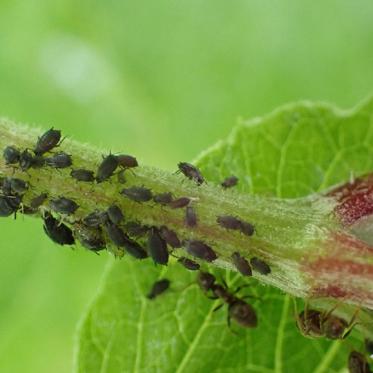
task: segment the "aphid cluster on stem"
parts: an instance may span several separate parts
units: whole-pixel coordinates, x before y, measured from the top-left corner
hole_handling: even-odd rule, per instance
[[[214,244],[203,239],[199,230],[205,223],[198,214],[200,210],[198,198],[188,195],[179,195],[173,190],[155,190],[139,181],[136,186],[136,172],[132,170],[139,166],[136,158],[127,154],[108,154],[101,157],[95,170],[75,165],[74,156],[61,149],[54,151],[58,146],[62,148],[61,131],[51,128],[37,139],[35,145],[29,149],[19,149],[13,145],[7,146],[2,152],[7,167],[23,172],[26,178],[31,174],[28,170],[42,167],[72,179],[84,190],[85,183],[91,183],[92,190],[103,187],[107,183],[125,184],[107,206],[88,211],[84,205],[73,192],[68,194],[47,191],[37,194],[32,194],[26,206],[22,204],[23,195],[30,190],[28,181],[18,178],[1,178],[0,216],[9,216],[19,211],[30,214],[40,213],[43,219],[43,228],[47,236],[58,245],[74,245],[77,240],[85,248],[95,253],[105,249],[110,245],[116,248],[115,254],[121,257],[125,254],[140,260],[149,258],[157,265],[168,265],[170,254],[175,255],[173,250],[184,249],[187,256],[177,255],[177,262],[189,271],[200,270],[202,262],[211,263],[219,257]],[[244,327],[255,327],[257,322],[255,311],[246,302],[229,291],[227,287],[218,284],[212,275],[201,272],[199,280],[202,288],[228,305],[228,320],[233,319]],[[165,214],[169,211],[171,216],[179,216],[183,237],[178,236],[172,223],[165,225],[164,220],[157,225],[156,220],[150,225],[131,220],[131,212],[121,208],[125,204],[132,206],[131,202],[139,209],[145,204],[157,208]],[[267,264],[254,257],[249,261],[236,250],[230,258],[238,271],[245,276],[252,276],[252,269],[264,274],[271,272]],[[218,225],[224,229],[237,231],[247,236],[252,236],[256,230],[252,224],[238,217],[226,215],[220,215],[210,225]],[[207,183],[200,170],[195,166],[186,162],[179,162],[178,171],[198,186]],[[153,299],[168,288],[170,282],[165,279],[155,283],[148,297]],[[230,176],[221,183],[222,188],[230,188],[236,185],[238,180],[235,176]],[[127,181],[126,174],[130,172],[132,176]]]

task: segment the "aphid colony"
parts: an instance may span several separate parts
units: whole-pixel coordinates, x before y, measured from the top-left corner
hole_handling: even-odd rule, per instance
[[[51,240],[60,245],[73,245],[77,239],[83,247],[94,252],[106,249],[108,241],[122,251],[139,260],[150,257],[157,265],[167,265],[174,249],[184,248],[187,254],[200,261],[210,263],[217,259],[218,255],[210,244],[191,237],[180,238],[171,228],[164,225],[158,226],[148,226],[126,219],[126,213],[116,204],[109,205],[104,211],[98,210],[92,211],[82,218],[72,223],[66,224],[65,217],[72,217],[81,206],[70,196],[55,195],[51,196],[44,192],[34,198],[26,205],[22,202],[24,194],[31,188],[28,182],[19,178],[8,177],[0,179],[0,216],[5,217],[21,212],[27,214],[42,213],[44,231]],[[96,171],[80,168],[73,168],[73,157],[63,151],[51,152],[62,144],[60,131],[52,128],[38,138],[33,149],[20,149],[11,145],[6,147],[3,152],[3,157],[7,166],[26,172],[32,168],[50,167],[56,169],[71,168],[69,175],[79,183],[101,183],[110,181],[116,173],[119,184],[126,184],[125,170],[137,167],[138,163],[135,157],[122,154],[118,155],[112,154],[103,157]],[[237,292],[231,292],[225,284],[220,285],[212,274],[200,271],[196,282],[206,294],[228,306],[228,325],[232,319],[242,327],[253,328],[257,326],[257,317],[255,311],[244,299],[237,296]],[[175,210],[184,210],[184,225],[192,232],[199,224],[196,203],[192,198],[185,196],[175,197],[172,192],[155,193],[144,185],[122,188],[118,197],[127,199],[139,204],[151,203]],[[349,323],[329,313],[323,313],[313,310],[306,310],[297,317],[297,325],[303,335],[335,339],[346,337],[352,328],[354,319]],[[231,255],[231,262],[243,276],[252,276],[253,270],[262,275],[271,274],[271,268],[267,263],[258,257],[246,258],[237,251]],[[222,215],[216,217],[214,224],[222,230],[235,231],[249,238],[255,234],[255,225],[236,216]],[[178,165],[179,172],[199,186],[206,182],[199,169],[191,164],[181,161]],[[154,284],[148,295],[148,299],[154,299],[168,289],[170,282],[166,278]],[[188,257],[178,257],[178,263],[192,272],[200,270],[200,263]],[[237,185],[238,180],[236,176],[230,176],[221,183],[223,190]],[[349,365],[367,367],[359,354],[350,356]]]
[[[113,204],[104,211],[96,210],[74,221],[74,215],[80,207],[73,197],[61,195],[49,195],[45,191],[26,204],[22,203],[23,196],[29,188],[29,184],[22,179],[8,177],[1,180],[0,216],[9,216],[19,211],[27,214],[42,213],[44,221],[44,231],[55,242],[61,245],[73,245],[77,239],[85,248],[96,252],[105,249],[107,241],[121,250],[138,259],[149,257],[157,264],[167,265],[170,251],[183,247],[189,255],[206,262],[211,262],[217,259],[218,255],[208,243],[188,237],[181,241],[173,230],[165,226],[143,226],[136,222],[126,220],[125,214],[118,205]],[[110,154],[104,157],[99,164],[96,171],[82,168],[73,168],[73,157],[63,151],[54,151],[62,144],[61,131],[52,128],[38,138],[33,149],[19,149],[12,145],[7,146],[2,153],[7,166],[23,171],[26,175],[31,168],[50,167],[56,169],[70,168],[69,176],[81,183],[102,183],[108,181],[117,173],[119,183],[126,183],[124,171],[139,166],[135,157],[123,154],[118,155]],[[120,198],[125,198],[137,203],[154,203],[174,210],[184,210],[184,225],[192,230],[198,226],[199,222],[194,199],[186,196],[175,197],[171,192],[155,193],[144,185],[124,187],[120,191]],[[233,216],[218,216],[216,222],[217,226],[229,230],[235,230],[247,236],[253,235],[255,231],[253,224]],[[268,265],[263,262],[262,266],[251,259],[251,265],[238,252],[232,256],[233,263],[241,273],[247,276],[252,274],[251,267],[263,275],[270,272]],[[178,171],[198,185],[206,182],[199,169],[190,163],[179,162]],[[199,269],[199,264],[190,258],[182,257],[178,262],[189,270]],[[230,176],[222,182],[222,188],[228,188],[237,184],[238,180],[235,176]],[[266,265],[268,270],[262,270]]]

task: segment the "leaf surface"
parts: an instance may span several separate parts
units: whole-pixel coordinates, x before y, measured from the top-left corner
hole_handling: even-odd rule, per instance
[[[76,355],[76,372],[242,372],[337,372],[346,366],[348,347],[345,343],[306,339],[301,336],[295,326],[292,301],[288,295],[281,294],[278,290],[260,285],[256,280],[250,280],[251,286],[244,292],[259,298],[251,301],[258,314],[259,322],[257,329],[243,329],[233,325],[233,333],[226,325],[226,308],[213,312],[218,302],[206,298],[195,284],[195,273],[187,272],[177,264],[172,264],[165,268],[156,267],[148,261],[142,263],[128,259],[112,263],[104,278],[101,290],[89,309],[81,324]],[[230,136],[201,155],[198,163],[208,181],[219,183],[226,177],[234,174],[240,178],[238,187],[242,192],[287,197],[297,197],[320,191],[356,175],[364,174],[373,168],[373,100],[368,100],[352,111],[343,111],[325,104],[299,103],[286,106],[263,118],[240,123],[232,132]],[[171,289],[151,302],[145,297],[153,282],[164,277],[171,279]],[[245,280],[237,274],[220,271],[217,276],[224,276],[231,288],[244,284]]]

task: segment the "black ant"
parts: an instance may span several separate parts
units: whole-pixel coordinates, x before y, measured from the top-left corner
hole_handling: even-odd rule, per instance
[[[335,305],[331,310],[324,312],[308,308],[307,304],[302,312],[298,314],[296,303],[294,300],[296,320],[297,326],[302,335],[309,338],[319,338],[324,337],[331,340],[344,339],[349,335],[356,323],[355,322],[359,309],[356,310],[349,322],[337,316],[332,314],[338,305]]]
[[[220,299],[224,302],[213,311],[220,309],[226,302],[228,306],[227,322],[229,327],[231,326],[231,319],[235,320],[240,326],[248,328],[253,328],[257,326],[257,318],[255,310],[241,298],[234,295],[243,287],[239,287],[234,293],[229,292],[228,287],[224,281],[222,285],[216,283],[216,279],[214,275],[206,272],[200,272],[197,279],[198,284],[205,293],[211,291],[212,295],[209,299]]]

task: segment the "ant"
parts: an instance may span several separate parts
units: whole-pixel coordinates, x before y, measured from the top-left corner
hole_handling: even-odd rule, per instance
[[[227,324],[230,329],[231,325],[231,319],[235,320],[240,326],[248,328],[253,328],[257,326],[257,318],[255,310],[241,298],[234,295],[243,287],[239,287],[233,294],[229,292],[227,284],[223,281],[223,285],[217,284],[215,276],[209,273],[200,271],[198,276],[197,281],[201,289],[206,293],[211,290],[212,294],[211,299],[220,299],[224,302],[213,310],[216,311],[222,307],[225,302],[228,306]]]
[[[333,307],[332,309],[327,312],[323,312],[312,309],[308,309],[307,302],[304,310],[298,314],[296,302],[294,299],[295,314],[297,326],[302,335],[309,338],[319,338],[324,337],[331,340],[344,339],[349,335],[356,323],[355,322],[359,309],[356,310],[349,322],[337,316],[332,314],[338,306],[338,304]]]

